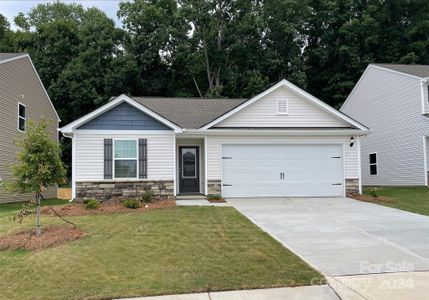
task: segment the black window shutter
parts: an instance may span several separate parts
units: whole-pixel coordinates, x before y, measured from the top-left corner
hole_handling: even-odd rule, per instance
[[[147,139],[139,139],[139,178],[142,179],[146,179],[147,177]]]
[[[112,168],[113,144],[112,139],[104,139],[104,179],[112,179]]]

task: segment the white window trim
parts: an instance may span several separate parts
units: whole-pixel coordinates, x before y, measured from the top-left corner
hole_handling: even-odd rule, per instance
[[[288,99],[277,99],[276,102],[276,114],[279,115],[288,115],[289,107],[289,103]],[[279,111],[279,102],[281,101],[285,101],[286,103],[286,112],[283,112]]]
[[[139,151],[138,146],[139,148],[138,139],[136,138],[116,138],[118,139],[113,139],[112,160],[112,178],[115,180],[134,180],[139,179]],[[129,141],[131,140],[136,141],[136,158],[116,158],[115,155],[115,147],[116,141]],[[120,177],[116,178],[115,169],[115,161],[117,160],[135,160],[136,162],[136,177]]]
[[[18,102],[17,120],[17,128],[19,132],[26,132],[26,118],[27,114],[26,105],[22,103]],[[25,109],[25,117],[21,117],[20,114],[20,106],[23,106]],[[20,119],[23,119],[24,121],[24,130],[21,130],[19,124]]]
[[[369,170],[369,175],[372,176],[378,176],[378,153],[376,152],[372,152],[368,154],[368,160],[369,158],[368,164],[370,168],[373,165],[377,166],[376,167],[376,172],[377,170],[376,174],[371,174],[371,170]],[[373,153],[374,155],[375,153],[376,161],[375,163],[371,163],[370,161],[370,157]]]

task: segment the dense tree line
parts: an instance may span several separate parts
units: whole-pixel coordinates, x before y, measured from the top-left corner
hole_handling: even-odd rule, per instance
[[[118,15],[124,24],[123,28],[115,27],[114,21],[97,8],[85,9],[78,4],[50,3],[37,5],[27,14],[20,13],[14,20],[17,30],[11,30],[7,20],[0,14],[0,51],[24,51],[30,54],[51,97],[65,125],[107,101],[112,96],[124,93],[139,95],[225,97],[249,97],[283,78],[290,80],[333,106],[340,106],[367,65],[373,62],[419,64],[429,64],[429,1],[425,0],[176,0],[133,0],[120,4]]]

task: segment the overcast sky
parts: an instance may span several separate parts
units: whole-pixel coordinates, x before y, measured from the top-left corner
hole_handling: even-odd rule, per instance
[[[13,18],[20,12],[27,13],[31,8],[40,3],[55,2],[47,0],[46,1],[36,0],[16,0],[12,1],[6,0],[0,0],[0,13],[7,17],[11,24],[12,28],[16,28],[13,24]],[[61,2],[74,3],[78,3],[85,7],[90,7],[94,6],[106,12],[107,15],[115,21],[118,27],[122,26],[116,14],[117,12],[120,0],[64,0]]]

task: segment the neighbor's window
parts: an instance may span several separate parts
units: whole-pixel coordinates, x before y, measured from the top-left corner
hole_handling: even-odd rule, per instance
[[[24,132],[25,132],[26,126],[26,106],[20,103],[18,103],[18,130]]]
[[[277,99],[277,114],[284,114],[282,115],[288,114],[288,100],[286,99]]]
[[[137,140],[114,140],[114,178],[137,178]]]
[[[373,153],[369,154],[369,159],[370,175],[376,175],[378,174],[377,165],[377,153]]]

